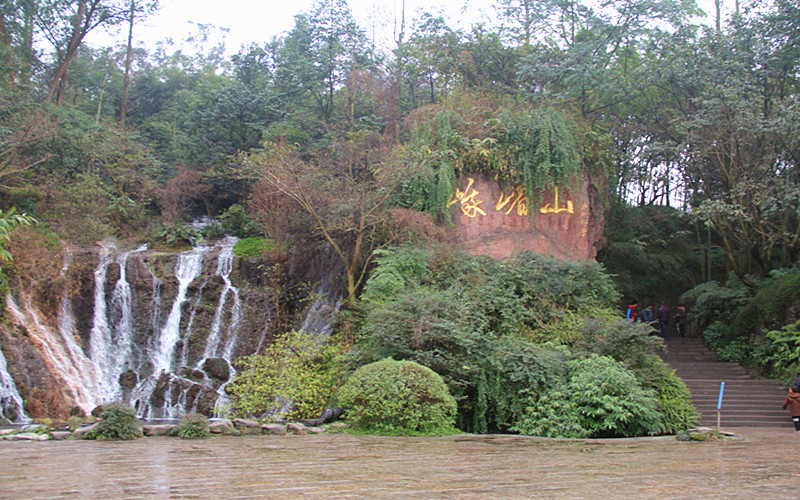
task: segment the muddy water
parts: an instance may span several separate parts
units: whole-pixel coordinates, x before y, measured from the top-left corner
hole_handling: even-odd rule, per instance
[[[709,443],[687,443],[668,438],[560,441],[503,436],[460,436],[441,438],[392,438],[334,435],[279,437],[220,437],[196,441],[168,438],[146,438],[128,442],[63,441],[59,442],[0,442],[0,498],[446,498],[451,499],[512,498],[799,498],[800,436],[789,429],[735,429],[741,439]]]

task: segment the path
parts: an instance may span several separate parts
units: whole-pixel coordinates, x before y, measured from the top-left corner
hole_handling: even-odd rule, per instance
[[[667,341],[667,353],[661,357],[676,370],[676,374],[684,381],[691,391],[694,404],[701,413],[700,425],[717,426],[717,409],[721,382],[725,382],[722,410],[722,427],[756,427],[773,426],[785,428],[793,428],[788,410],[782,410],[781,406],[787,392],[779,382],[752,377],[738,363],[724,362],[708,349],[702,339],[690,338],[685,339],[670,337]]]

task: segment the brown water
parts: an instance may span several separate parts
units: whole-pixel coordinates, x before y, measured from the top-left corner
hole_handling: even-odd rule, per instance
[[[440,438],[391,438],[341,435],[222,437],[194,441],[171,438],[148,438],[124,442],[63,441],[59,442],[0,442],[0,498],[437,498],[457,499],[500,498],[799,498],[800,436],[789,428],[737,429],[740,440],[699,443],[679,442],[670,437],[616,440],[551,440],[505,436],[459,436]]]

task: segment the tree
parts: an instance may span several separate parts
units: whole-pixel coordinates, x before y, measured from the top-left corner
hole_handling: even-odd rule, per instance
[[[294,28],[286,37],[276,55],[276,86],[282,101],[294,101],[295,107],[299,104],[315,113],[317,118],[327,124],[332,124],[336,108],[335,98],[338,90],[344,87],[348,76],[356,69],[371,69],[375,67],[377,59],[362,30],[357,25],[344,0],[320,0],[313,8],[310,14],[296,15]]]
[[[135,23],[148,15],[157,8],[158,4],[157,0],[147,2],[143,2],[135,0],[130,0],[129,8],[127,13],[128,33],[125,56],[125,73],[123,85],[122,97],[120,105],[120,128],[125,128],[127,117],[129,101],[129,90],[133,60],[133,30]]]
[[[123,20],[128,9],[122,0],[66,0],[62,2],[54,1],[40,5],[36,16],[38,28],[46,39],[52,44],[56,52],[54,72],[45,101],[49,102],[55,98],[55,103],[59,106],[67,80],[67,72],[84,39],[89,32],[102,25],[109,26],[117,24]]]
[[[295,202],[313,219],[314,228],[331,246],[344,266],[347,277],[348,303],[354,303],[357,291],[365,277],[374,249],[384,244],[380,229],[387,219],[387,204],[394,191],[407,174],[408,167],[404,166],[377,134],[368,132],[350,133],[345,140],[335,142],[329,151],[312,156],[300,154],[296,148],[281,142],[269,144],[265,150],[241,157],[242,166],[246,175],[270,185]]]
[[[6,92],[0,91],[0,158],[0,192],[7,192],[12,191],[27,184],[24,178],[25,172],[50,157],[54,153],[44,150],[37,150],[37,146],[54,135],[56,128],[56,120],[46,112],[38,109],[27,97],[18,92],[10,91]]]

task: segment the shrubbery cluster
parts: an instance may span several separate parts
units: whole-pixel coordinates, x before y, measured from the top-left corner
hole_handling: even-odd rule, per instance
[[[650,336],[647,328],[617,319],[611,308],[618,298],[609,278],[596,263],[563,262],[528,253],[505,262],[465,255],[438,248],[426,251],[408,247],[382,252],[363,294],[366,312],[356,345],[348,357],[354,369],[387,358],[414,361],[439,373],[458,404],[457,425],[461,430],[477,432],[506,432],[565,437],[642,435],[683,430],[693,425],[697,417],[685,386],[655,353],[662,346],[660,339]]]
[[[115,402],[104,406],[100,414],[100,420],[92,430],[87,433],[85,439],[114,440],[126,440],[135,439],[142,436],[142,429],[135,412],[129,405],[119,402]]]

